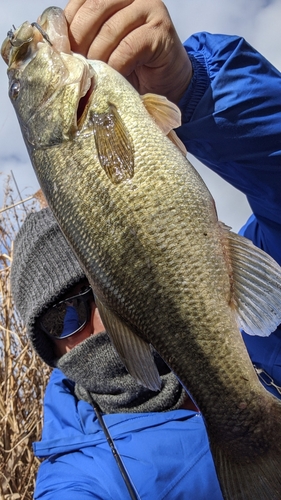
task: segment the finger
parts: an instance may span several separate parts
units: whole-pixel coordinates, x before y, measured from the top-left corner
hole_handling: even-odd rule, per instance
[[[87,0],[69,0],[65,8],[64,7],[64,12],[67,20],[69,24],[72,22],[75,16],[75,15],[80,8],[85,2]]]
[[[147,33],[147,29],[140,28],[132,32],[127,37],[123,38],[117,48],[113,51],[108,59],[107,63],[123,75],[127,77],[139,66],[147,65],[151,61],[152,55],[152,49],[151,40],[148,40]]]
[[[130,75],[136,67],[144,65],[154,66],[154,62],[158,67],[164,65],[170,51],[174,45],[174,39],[176,35],[171,21],[169,17],[163,22],[161,17],[155,17],[151,20],[141,25],[134,30],[129,32],[127,36],[123,37],[117,47],[112,52],[107,62],[111,66],[125,76]],[[169,46],[172,41],[171,48]]]
[[[103,24],[116,12],[133,2],[135,0],[85,0],[75,14],[70,24],[69,31],[70,42],[72,50],[86,56],[93,41]],[[72,0],[72,2],[77,2],[76,7],[81,4],[81,0]]]
[[[120,42],[119,46],[113,51],[107,63],[127,78],[140,94],[144,94],[148,92],[164,95],[173,102],[177,103],[187,87],[192,73],[192,69],[190,61],[186,52],[171,23],[171,29],[167,31],[166,28],[159,29],[154,26],[149,29],[143,26],[132,32]]]
[[[90,59],[98,59],[107,62],[112,54],[121,42],[129,34],[146,23],[147,14],[139,4],[135,3],[117,12],[113,15],[104,23],[88,50],[87,57]]]

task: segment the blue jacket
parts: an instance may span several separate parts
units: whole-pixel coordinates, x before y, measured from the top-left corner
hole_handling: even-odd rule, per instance
[[[188,151],[246,195],[253,212],[250,218],[240,232],[269,254],[281,265],[281,76],[280,72],[240,37],[199,33],[188,39],[185,45],[193,64],[194,74],[192,82],[180,103],[183,115],[183,124],[177,133],[185,144]],[[254,337],[242,334],[251,358],[257,368],[263,368],[268,375],[263,375],[263,379],[269,384],[271,376],[277,386],[281,386],[281,327],[268,337]],[[274,386],[265,384],[268,390],[280,397]]]
[[[199,33],[188,39],[184,45],[192,60],[194,72],[192,81],[180,104],[183,115],[183,124],[178,130],[178,134],[190,152],[236,187],[246,194],[254,214],[243,228],[242,233],[268,252],[281,264],[281,192],[280,188],[281,178],[281,74],[240,37]],[[105,415],[104,418],[131,479],[141,499],[190,500],[222,499],[214,468],[202,419],[199,414],[184,409],[163,413]],[[44,428],[41,442],[34,445],[35,455],[47,458],[39,468],[35,499],[51,500],[124,499],[130,498],[90,404],[76,399],[73,393],[73,384],[63,376],[59,370],[54,370],[47,389],[45,399]],[[258,367],[262,367],[281,386],[281,332],[278,328],[269,338],[262,338],[245,336],[245,341],[253,361]]]
[[[170,412],[156,413],[136,413],[104,415],[104,419],[132,482],[141,499],[158,500],[192,499],[205,500],[211,494],[212,500],[222,500],[221,494],[214,467],[202,418],[199,414],[186,410],[175,410]],[[91,406],[83,401],[78,401],[73,394],[73,384],[65,378],[60,370],[54,369],[45,395],[43,441],[34,444],[35,455],[39,457],[49,457],[40,465],[34,499],[55,500],[84,500],[89,499],[110,500],[126,500],[130,498],[103,432]]]

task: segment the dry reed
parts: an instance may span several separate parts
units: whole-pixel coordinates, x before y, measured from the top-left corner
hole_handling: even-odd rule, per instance
[[[25,329],[15,309],[11,295],[9,278],[12,255],[13,240],[28,212],[40,209],[40,201],[37,196],[23,204],[18,204],[8,178],[4,195],[4,206],[9,207],[8,210],[0,210],[0,500],[29,500],[33,499],[34,483],[39,462],[34,456],[32,450],[32,442],[40,440],[42,421],[42,401],[49,374],[49,369],[34,352],[29,345]]]

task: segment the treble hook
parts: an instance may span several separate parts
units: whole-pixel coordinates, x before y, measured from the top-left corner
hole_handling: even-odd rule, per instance
[[[50,40],[50,39],[48,35],[37,22],[35,22],[31,23],[31,25],[32,27],[36,27],[43,37],[50,45],[51,46],[53,45]]]
[[[16,30],[15,26],[13,25],[11,30],[8,31],[7,36],[12,46],[18,46],[22,45],[22,40],[14,42],[15,34],[14,34]],[[33,22],[32,24],[31,22],[31,26],[37,28],[38,30],[41,34],[44,39],[52,46],[54,44],[52,44],[48,35],[37,22]],[[28,43],[32,40],[32,36],[24,41],[24,43]]]
[[[13,42],[14,36],[14,32],[16,31],[16,27],[13,25],[12,26],[13,29],[12,29],[7,32],[7,36],[9,39],[11,44],[13,45],[12,40]]]

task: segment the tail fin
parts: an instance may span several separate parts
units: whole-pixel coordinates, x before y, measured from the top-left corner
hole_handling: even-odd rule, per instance
[[[226,454],[224,449],[213,441],[211,445],[212,452],[215,465],[223,496],[225,500],[281,500],[281,405],[280,401],[276,399],[276,403],[272,417],[272,428],[265,428],[262,439],[268,447],[265,450],[263,445],[263,451],[259,454],[253,450],[253,456],[251,456],[251,446],[246,446],[248,449],[247,457],[239,457],[234,451]],[[255,438],[256,442],[256,450],[259,446],[260,437],[258,431]],[[245,436],[245,442],[249,440]]]

